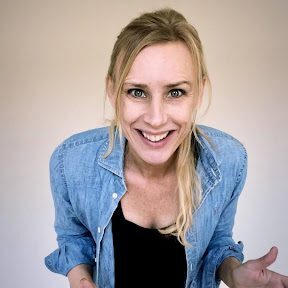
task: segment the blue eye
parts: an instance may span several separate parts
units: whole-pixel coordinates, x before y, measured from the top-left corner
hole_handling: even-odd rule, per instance
[[[142,98],[146,97],[143,91],[144,90],[138,89],[136,89],[132,88],[134,89],[130,89],[128,90],[128,94],[129,94],[136,98]]]
[[[181,89],[172,89],[171,91],[170,89],[168,96],[172,97],[173,98],[178,98],[184,95],[185,95],[185,91]]]

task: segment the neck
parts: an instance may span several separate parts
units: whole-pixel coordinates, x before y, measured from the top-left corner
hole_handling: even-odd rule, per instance
[[[176,154],[172,156],[169,160],[164,163],[158,164],[156,165],[148,163],[144,161],[138,157],[127,147],[126,148],[125,166],[132,171],[139,173],[144,177],[150,179],[168,176],[168,175],[175,174],[176,168]]]

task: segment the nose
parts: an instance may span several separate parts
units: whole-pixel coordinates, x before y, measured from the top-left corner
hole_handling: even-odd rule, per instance
[[[165,107],[165,103],[163,103],[163,100],[159,97],[155,97],[148,103],[147,104],[147,110],[144,116],[144,122],[154,128],[156,128],[160,127],[167,122],[167,115]]]

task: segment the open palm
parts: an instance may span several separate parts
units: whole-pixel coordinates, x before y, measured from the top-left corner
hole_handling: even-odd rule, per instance
[[[232,287],[239,288],[247,288],[251,287],[268,288],[288,288],[288,277],[277,273],[266,268],[269,266],[277,259],[278,250],[276,247],[272,247],[268,253],[262,257],[258,259],[248,261],[244,263],[235,269],[233,273],[234,286]]]

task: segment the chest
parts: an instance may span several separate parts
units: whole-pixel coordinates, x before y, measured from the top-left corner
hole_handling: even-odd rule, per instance
[[[169,226],[175,222],[178,214],[178,197],[176,181],[175,177],[169,177],[152,180],[147,180],[128,173],[126,178],[127,192],[121,200],[121,203],[125,219],[145,228],[161,228]]]

